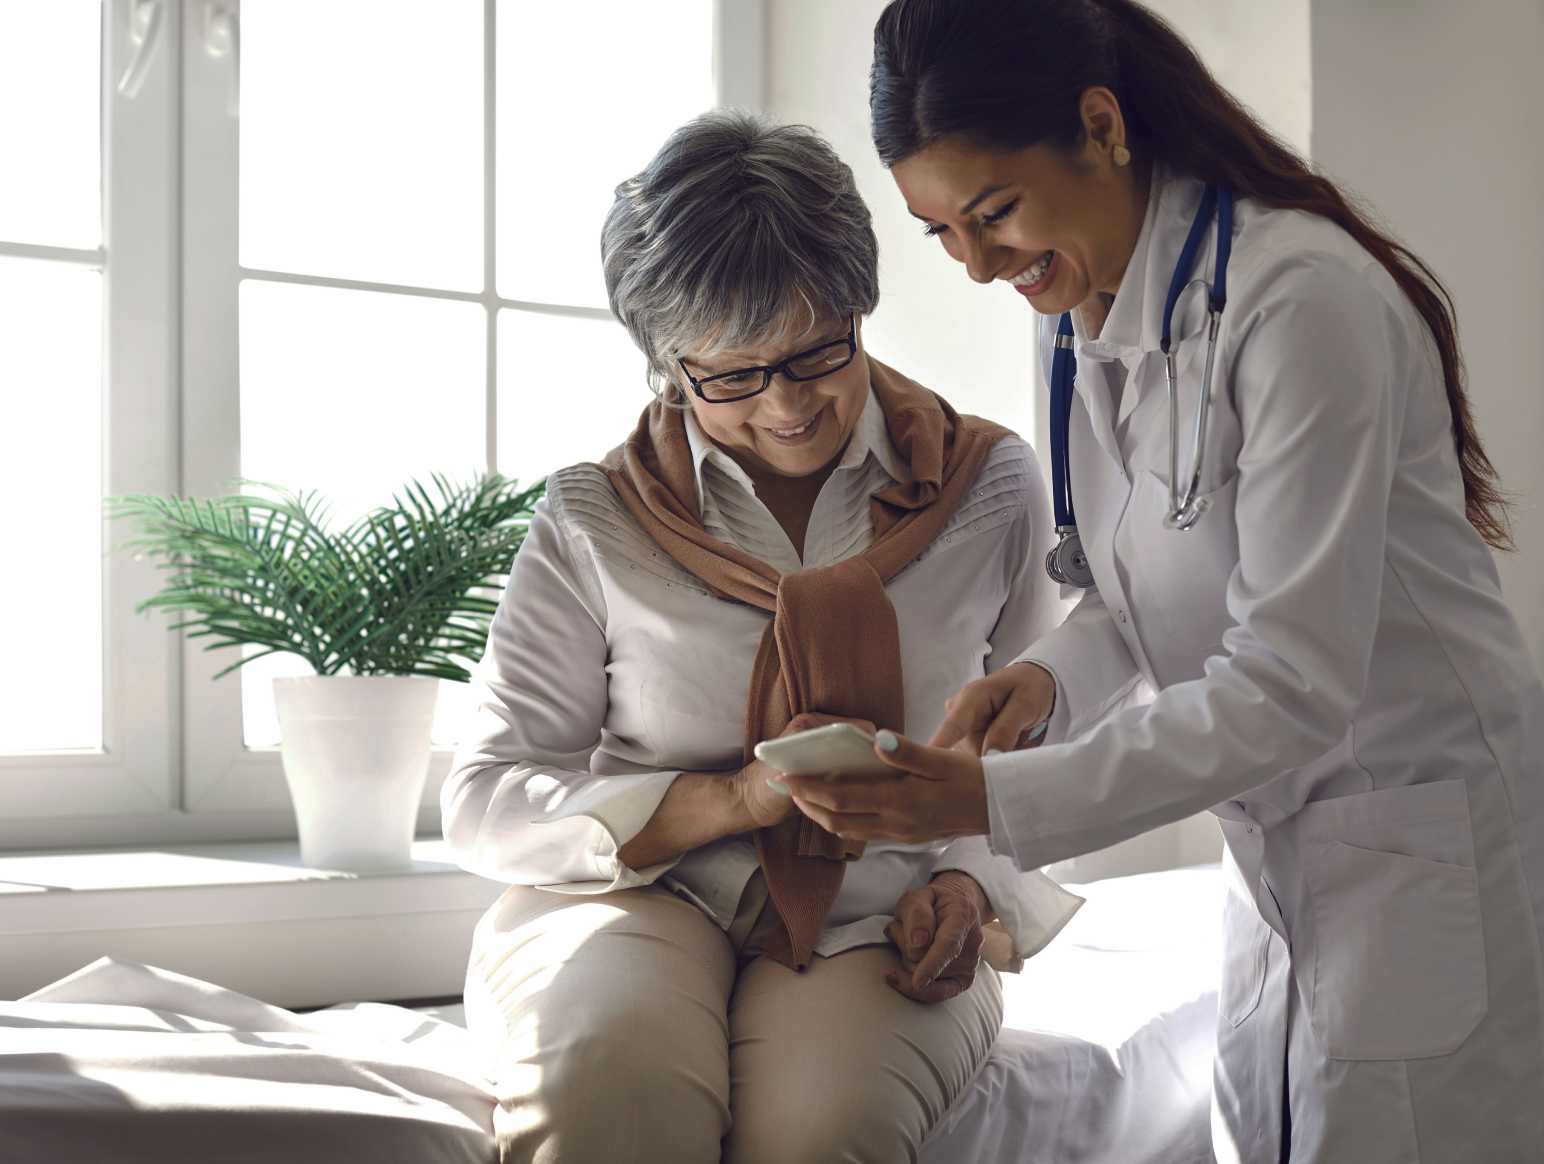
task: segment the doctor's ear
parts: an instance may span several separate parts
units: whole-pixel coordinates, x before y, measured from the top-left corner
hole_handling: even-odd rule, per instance
[[[1104,86],[1094,86],[1084,91],[1079,102],[1085,140],[1085,158],[1090,161],[1108,156],[1117,167],[1127,165],[1131,159],[1123,112],[1113,91]]]

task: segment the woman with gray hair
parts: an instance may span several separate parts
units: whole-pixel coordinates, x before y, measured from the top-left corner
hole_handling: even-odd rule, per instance
[[[988,921],[1007,967],[1046,944],[1080,903],[1038,873],[1022,874],[977,838],[864,846],[842,842],[807,821],[751,749],[757,741],[832,721],[926,734],[940,723],[947,694],[1008,662],[1058,620],[1060,599],[1038,566],[1051,537],[1044,486],[1029,447],[1001,428],[967,416],[865,353],[861,320],[877,305],[877,244],[850,171],[812,131],[716,112],[677,130],[643,172],[620,186],[601,239],[610,305],[643,351],[657,396],[629,439],[605,459],[555,472],[515,565],[480,668],[481,706],[441,797],[446,835],[465,868],[512,885],[478,924],[466,988],[468,1026],[482,1038],[500,1099],[497,1128],[504,1160],[814,1161],[915,1159],[928,1132],[983,1063],[1003,1017],[996,972],[979,966]]]

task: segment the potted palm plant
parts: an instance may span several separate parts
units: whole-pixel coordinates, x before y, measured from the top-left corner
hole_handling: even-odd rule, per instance
[[[406,865],[430,757],[431,727],[439,680],[468,681],[467,665],[481,656],[503,580],[526,534],[543,482],[525,488],[494,473],[457,486],[435,475],[432,491],[415,480],[385,505],[343,528],[332,528],[321,496],[244,483],[242,493],[209,500],[136,495],[114,499],[113,515],[137,523],[139,535],[127,548],[163,560],[165,586],[138,609],[169,611],[181,616],[170,628],[207,641],[206,648],[243,651],[217,678],[268,654],[287,653],[305,658],[315,675],[274,680],[284,770],[296,814],[302,857],[307,865],[363,871]]]

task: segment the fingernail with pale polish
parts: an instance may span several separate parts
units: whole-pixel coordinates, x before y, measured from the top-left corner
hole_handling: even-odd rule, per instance
[[[1027,738],[1030,742],[1039,739],[1044,736],[1048,728],[1048,720],[1040,723],[1028,733]]]
[[[875,737],[875,742],[880,749],[887,752],[895,752],[899,746],[899,740],[894,732],[887,730],[880,730]]]
[[[982,754],[983,757],[990,757],[1003,754],[1003,750],[996,748],[987,748]]]
[[[766,777],[766,784],[775,791],[784,796],[791,796],[791,792],[787,785],[782,781],[774,777]]]

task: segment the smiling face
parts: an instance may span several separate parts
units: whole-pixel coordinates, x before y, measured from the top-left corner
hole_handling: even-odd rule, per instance
[[[816,473],[837,458],[846,446],[867,402],[870,384],[859,321],[856,327],[857,352],[846,366],[816,380],[792,381],[778,373],[766,391],[746,400],[714,403],[699,398],[682,376],[680,385],[702,430],[753,475],[768,473],[784,477],[801,477]],[[681,358],[697,379],[744,368],[775,364],[801,352],[829,343],[840,344],[831,352],[845,359],[848,323],[826,315],[808,326],[792,325],[757,345],[722,351],[686,352]]]
[[[1124,128],[1115,99],[1106,89],[1092,89],[1083,95],[1084,141],[1072,152],[1045,145],[1005,151],[989,150],[956,136],[939,139],[894,165],[891,171],[910,211],[978,283],[1005,281],[1043,314],[1069,311],[1099,293],[1115,294],[1140,232],[1148,198],[1145,166],[1115,163],[1115,146],[1124,144]]]

